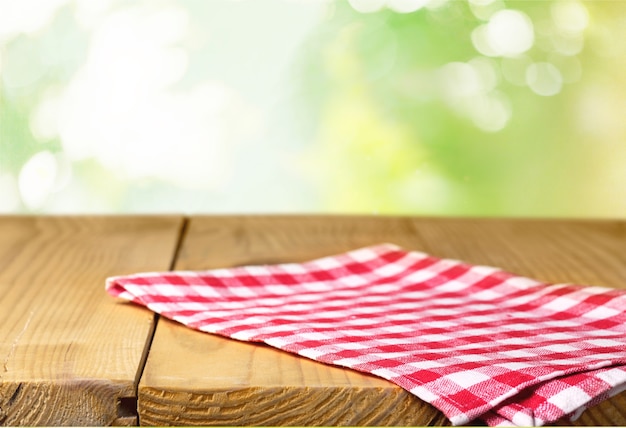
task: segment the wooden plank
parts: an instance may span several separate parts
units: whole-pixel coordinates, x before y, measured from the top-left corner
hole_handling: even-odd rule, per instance
[[[321,364],[261,345],[254,345],[192,331],[162,318],[159,322],[157,339],[153,344],[139,389],[139,414],[141,425],[157,425],[280,426],[284,425],[297,426],[356,426],[360,425],[381,426],[426,424],[442,425],[447,421],[438,411],[415,397],[381,379]]]
[[[483,219],[434,219],[399,217],[306,216],[250,217],[192,217],[177,265],[177,269],[203,269],[250,264],[301,261],[381,242],[392,242],[409,249],[425,251],[441,257],[457,258],[476,263],[496,265],[517,273],[556,282],[568,281],[619,287],[625,287],[626,226],[620,221],[493,220]],[[263,346],[243,343],[193,331],[167,320],[160,320],[138,393],[140,422],[147,425],[447,425],[447,421],[440,412],[386,381],[352,371],[325,365]],[[619,410],[625,397],[621,395],[586,412],[580,421],[606,421],[615,425],[626,425],[626,417]]]
[[[509,220],[504,219],[414,219],[412,224],[417,235],[419,249],[437,256],[460,259],[471,263],[493,265],[515,273],[553,283],[567,282],[591,285],[601,285],[616,288],[626,288],[626,222],[619,220],[548,220],[526,219]]]
[[[0,217],[0,422],[4,425],[56,426],[61,425],[132,425],[137,423],[136,408],[136,383],[144,351],[153,329],[154,315],[148,311],[133,305],[118,302],[103,291],[106,276],[153,270],[169,269],[175,251],[182,221],[181,217]]]
[[[141,425],[344,425],[403,425],[444,424],[448,421],[434,408],[387,381],[355,372],[321,364],[264,346],[244,343],[196,332],[161,318],[139,388],[139,412]],[[388,240],[409,246],[415,239],[410,221],[403,219],[378,219],[343,217],[243,217],[192,218],[176,265],[176,269],[201,269],[229,266],[305,260]]]

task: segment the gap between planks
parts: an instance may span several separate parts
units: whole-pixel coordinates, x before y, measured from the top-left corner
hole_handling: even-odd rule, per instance
[[[147,336],[146,341],[136,375],[134,381],[134,397],[120,397],[117,404],[119,416],[127,416],[128,413],[132,413],[136,418],[138,427],[141,425],[138,407],[138,396],[139,384],[143,375],[154,338],[159,320],[161,315],[154,313],[151,328]],[[187,233],[190,221],[190,217],[184,216],[180,224],[176,243],[168,269],[169,272],[174,270]],[[129,398],[132,400],[132,404],[128,402]]]

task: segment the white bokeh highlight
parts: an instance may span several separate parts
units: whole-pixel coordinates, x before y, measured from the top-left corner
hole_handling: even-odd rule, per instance
[[[563,85],[563,78],[559,70],[553,64],[545,62],[533,63],[527,68],[526,75],[527,83],[531,90],[537,94],[543,96],[553,96],[561,92]]]
[[[473,44],[478,51],[484,55],[493,57],[500,56],[504,57],[515,56],[522,54],[530,49],[534,43],[534,30],[532,22],[528,16],[523,12],[510,9],[503,9],[493,14],[487,23],[477,27],[471,35]]]

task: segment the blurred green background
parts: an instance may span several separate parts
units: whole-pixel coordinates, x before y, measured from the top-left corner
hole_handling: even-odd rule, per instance
[[[385,0],[1,0],[0,5],[0,213],[317,213],[361,213],[471,216],[626,217],[626,1]]]

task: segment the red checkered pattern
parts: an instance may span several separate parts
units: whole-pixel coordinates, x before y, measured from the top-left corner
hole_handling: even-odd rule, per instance
[[[140,274],[107,279],[108,293],[137,303],[192,328],[245,341],[260,342],[322,362],[371,373],[391,381],[440,409],[457,426],[479,418],[491,425],[542,425],[564,417],[576,417],[587,407],[626,389],[626,292],[600,287],[584,287],[568,284],[546,284],[489,267],[472,265],[453,260],[436,258],[420,252],[409,252],[386,243],[304,263],[241,267],[197,272],[185,271]]]

